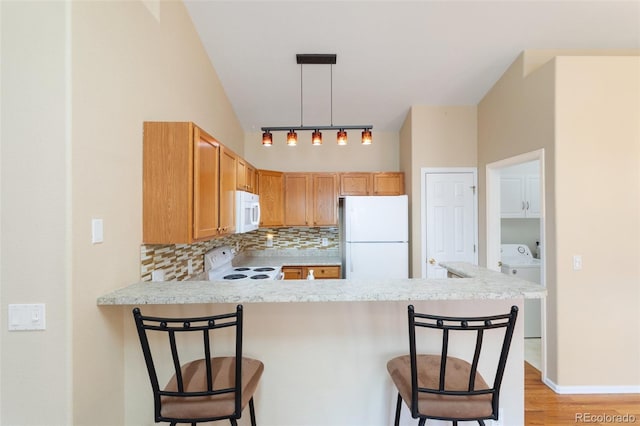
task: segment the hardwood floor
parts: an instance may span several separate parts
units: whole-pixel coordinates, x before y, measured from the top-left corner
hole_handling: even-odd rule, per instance
[[[560,395],[555,393],[542,383],[540,372],[525,361],[525,425],[530,426],[558,426],[587,424],[591,426],[619,424],[640,424],[640,394],[622,394]]]

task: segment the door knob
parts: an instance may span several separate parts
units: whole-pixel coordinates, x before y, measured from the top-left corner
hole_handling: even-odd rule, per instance
[[[436,263],[435,259],[431,258],[428,261],[431,265],[435,265]]]

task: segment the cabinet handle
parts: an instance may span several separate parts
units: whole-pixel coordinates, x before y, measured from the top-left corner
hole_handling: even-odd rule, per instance
[[[522,210],[525,210],[525,201],[522,201]]]
[[[528,200],[526,203],[526,208],[528,211],[530,206]]]

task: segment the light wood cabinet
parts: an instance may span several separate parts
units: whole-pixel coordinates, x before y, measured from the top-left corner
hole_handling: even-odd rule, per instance
[[[381,195],[401,195],[405,193],[404,188],[404,173],[400,172],[374,172],[370,173],[362,172],[348,172],[339,174],[339,196],[346,196]]]
[[[341,266],[321,266],[309,265],[307,266],[283,266],[282,270],[285,280],[302,279],[306,279],[309,270],[313,270],[314,276],[317,279],[341,279]]]
[[[237,158],[235,153],[221,144],[220,151],[220,160],[219,164],[220,172],[220,192],[219,225],[219,234],[223,235],[235,233],[236,220],[235,219],[236,212],[235,205],[235,191],[237,186],[236,182],[237,174]]]
[[[149,244],[168,244],[187,243],[210,239],[218,235],[219,219],[219,152],[221,145],[211,136],[191,122],[144,122],[143,130],[143,242]]]
[[[257,193],[258,189],[257,181],[258,181],[257,173],[257,169],[253,166],[251,164],[247,163],[246,177],[246,181],[248,188],[248,192],[255,193]]]
[[[362,173],[351,172],[347,173],[340,173],[339,180],[339,196],[358,196],[369,195],[372,177],[371,173]]]
[[[307,226],[311,225],[309,216],[311,212],[311,175],[304,173],[286,173],[284,177],[284,222],[285,226]]]
[[[257,174],[258,180],[258,189],[261,213],[260,226],[268,227],[273,226],[275,227],[284,225],[284,172],[264,170],[258,170]]]
[[[314,173],[312,176],[312,224],[315,226],[332,226],[338,224],[337,181],[337,175],[334,173]]]
[[[285,226],[334,226],[338,224],[337,209],[337,175],[333,173],[285,173],[285,189],[284,194]]]
[[[240,157],[237,157],[236,169],[236,187],[238,190],[256,193],[258,189],[256,184],[257,178],[256,168],[254,167],[244,159]]]
[[[404,188],[404,173],[400,172],[381,172],[372,174],[372,195],[401,195],[405,193]]]

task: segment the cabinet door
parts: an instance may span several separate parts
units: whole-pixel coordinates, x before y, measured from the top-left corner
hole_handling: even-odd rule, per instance
[[[313,226],[329,226],[338,224],[337,193],[337,175],[334,173],[312,174],[312,183],[313,192],[312,196],[313,208]]]
[[[258,177],[259,199],[261,210],[260,226],[268,227],[269,226],[284,226],[284,175],[282,172],[263,170],[258,170]]]
[[[372,173],[340,173],[339,178],[339,196],[362,196],[369,195],[372,177]]]
[[[237,175],[236,168],[236,155],[230,150],[221,145],[220,154],[220,161],[219,165],[220,169],[220,198],[219,221],[219,234],[231,234],[235,232],[235,201],[236,179]]]
[[[257,193],[257,171],[251,164],[247,163],[246,166],[247,170],[246,171],[246,179],[247,191],[254,193]]]
[[[193,130],[192,122],[144,122],[143,127],[143,242],[147,244],[158,244],[191,243],[193,238],[193,172],[192,168]]]
[[[529,175],[525,177],[525,193],[526,213],[526,217],[531,218],[540,218],[540,180],[539,176],[535,175]]]
[[[236,189],[244,191],[248,191],[247,174],[247,162],[238,156],[236,164]]]
[[[219,146],[213,138],[197,127],[194,127],[193,149],[194,155],[193,180],[194,184],[193,207],[193,240],[209,239],[217,235],[219,204],[218,160],[219,156]]]
[[[404,188],[404,173],[400,172],[385,172],[383,173],[373,173],[372,178],[372,195],[402,195],[405,193]]]
[[[284,224],[287,226],[309,226],[310,222],[309,216],[310,210],[310,175],[303,173],[285,173],[285,181]]]
[[[282,271],[284,275],[284,279],[287,280],[299,279],[303,279],[303,275],[304,267],[284,266],[283,265],[282,270]]]
[[[314,269],[314,277],[318,279],[340,279],[340,266],[307,266],[307,274],[309,269]]]
[[[508,175],[504,176],[501,176],[501,190],[500,194],[501,208],[501,218],[520,218],[525,217],[525,205],[524,191],[525,189],[523,177],[519,175]]]

